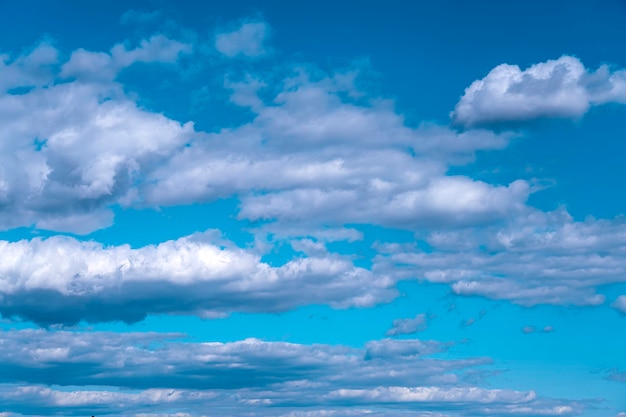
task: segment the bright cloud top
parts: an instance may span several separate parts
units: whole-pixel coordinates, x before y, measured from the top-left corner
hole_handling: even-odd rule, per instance
[[[0,313],[5,317],[21,317],[45,325],[58,323],[75,324],[82,320],[97,322],[119,320],[132,323],[141,320],[148,314],[191,314],[207,317],[214,317],[237,311],[260,312],[277,312],[312,303],[329,304],[336,307],[367,306],[389,300],[395,295],[394,282],[388,278],[354,266],[350,261],[329,253],[293,260],[280,267],[273,267],[260,261],[259,256],[238,248],[207,233],[132,250],[128,245],[110,247],[63,237],[14,242],[0,241]]]
[[[487,76],[480,80],[475,81],[469,86],[451,114],[454,123],[468,127],[495,123],[518,122],[546,117],[569,118],[578,118],[585,114],[591,106],[607,103],[626,103],[626,70],[613,71],[605,64],[595,71],[589,71],[576,57],[564,56],[558,59],[535,64],[524,70],[516,65],[502,64],[491,70]]]

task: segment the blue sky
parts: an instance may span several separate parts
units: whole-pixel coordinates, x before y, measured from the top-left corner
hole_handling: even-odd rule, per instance
[[[258,1],[203,2],[137,1],[100,3],[44,1],[3,2],[0,25],[0,417],[114,415],[141,417],[242,416],[400,416],[404,417],[549,416],[625,417],[626,411],[626,233],[623,156],[626,113],[626,3],[619,1],[490,2]]]

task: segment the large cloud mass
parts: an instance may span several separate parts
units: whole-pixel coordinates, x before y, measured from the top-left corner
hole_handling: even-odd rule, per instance
[[[46,325],[57,323],[73,324],[83,320],[95,322],[114,320],[133,322],[141,320],[148,314],[192,314],[209,317],[237,311],[259,312],[282,311],[304,304],[323,303],[337,307],[369,306],[392,298],[395,293],[391,279],[354,266],[350,261],[328,253],[320,256],[295,259],[279,267],[273,267],[260,261],[259,256],[233,246],[207,233],[135,249],[127,245],[106,247],[93,242],[81,242],[72,238],[58,237],[15,242],[0,241],[0,313],[6,317],[20,317]]]
[[[257,94],[258,82],[230,83],[233,103],[251,107],[255,118],[248,124],[210,134],[195,131],[192,123],[181,123],[139,107],[113,78],[123,69],[137,62],[175,63],[180,54],[190,52],[190,46],[156,34],[133,49],[119,44],[108,53],[76,50],[66,63],[58,62],[57,51],[47,44],[0,67],[0,75],[5,84],[0,94],[1,124],[0,225],[2,229],[33,225],[42,229],[86,233],[112,224],[112,205],[155,207],[211,201],[221,197],[240,196],[242,218],[334,224],[357,222],[413,228],[426,225],[452,227],[493,221],[522,209],[530,189],[521,179],[506,185],[493,185],[466,177],[445,175],[451,165],[471,162],[476,150],[503,148],[508,137],[482,131],[459,134],[442,127],[409,128],[388,102],[367,97],[354,86],[354,75],[340,73],[311,79],[305,72],[268,88],[274,99],[264,101]]]

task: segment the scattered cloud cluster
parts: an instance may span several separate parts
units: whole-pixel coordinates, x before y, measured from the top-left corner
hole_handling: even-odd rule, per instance
[[[273,103],[254,98],[254,120],[237,128],[210,134],[195,131],[191,122],[183,124],[140,108],[113,79],[120,69],[138,62],[174,62],[181,53],[190,51],[192,47],[157,34],[133,49],[119,43],[109,53],[78,50],[56,71],[48,68],[57,52],[44,45],[4,68],[14,82],[0,96],[0,107],[8,109],[2,115],[4,144],[0,177],[0,200],[5,208],[0,220],[3,229],[33,225],[45,229],[83,233],[109,226],[113,220],[109,207],[114,205],[155,207],[203,202],[234,195],[241,196],[240,218],[314,224],[373,223],[389,226],[414,227],[430,225],[442,227],[488,223],[522,209],[529,192],[529,185],[520,179],[508,185],[493,185],[461,175],[445,175],[451,165],[470,162],[477,150],[504,148],[509,137],[479,130],[460,134],[442,127],[409,128],[387,101],[350,99],[356,89],[350,77],[340,73],[313,79],[303,73],[275,86]],[[233,91],[233,99],[241,104],[240,83]],[[30,87],[24,94],[10,93],[9,88]],[[47,76],[36,81],[32,74],[48,70]]]
[[[211,297],[189,299],[180,293],[206,287],[211,267],[187,273],[195,279],[180,285],[174,273],[136,268],[99,272],[95,252],[109,256],[124,250],[60,239],[14,244],[10,248],[29,247],[22,256],[31,256],[31,248],[59,246],[48,251],[64,252],[66,245],[79,246],[85,263],[57,272],[66,277],[36,285],[29,271],[10,270],[2,279],[4,315],[36,319],[25,300],[38,291],[48,292],[68,316],[62,320],[55,303],[43,316],[62,322],[116,319],[134,321],[152,313],[220,314],[232,311],[275,311],[307,303],[326,303],[337,306],[370,305],[389,299],[397,279],[417,278],[451,285],[456,294],[485,296],[528,305],[540,303],[596,305],[604,302],[596,286],[624,281],[623,226],[619,220],[574,222],[564,213],[542,213],[526,206],[530,183],[521,179],[502,186],[448,173],[451,167],[474,161],[475,152],[505,148],[511,135],[473,129],[460,133],[446,127],[427,125],[409,128],[390,103],[357,88],[355,71],[326,74],[300,69],[279,83],[269,83],[248,75],[242,82],[227,83],[233,104],[251,108],[252,120],[240,126],[209,133],[196,131],[192,122],[182,123],[140,108],[113,78],[119,69],[140,62],[175,62],[181,54],[193,52],[193,46],[156,34],[133,48],[119,43],[107,53],[78,50],[63,64],[54,48],[46,44],[0,67],[5,85],[0,100],[3,126],[0,179],[1,229],[34,225],[38,228],[84,234],[113,224],[112,206],[149,207],[200,203],[235,196],[240,200],[238,218],[304,229],[309,236],[322,227],[341,227],[348,223],[371,224],[427,232],[433,253],[382,249],[373,272],[354,267],[349,261],[316,250],[304,240],[294,243],[309,253],[320,253],[319,257],[297,259],[276,270],[268,267],[267,281],[282,289],[253,303],[234,295],[241,275],[234,269],[211,283]],[[528,89],[555,88],[555,98],[574,81],[600,97],[619,97],[621,72],[588,74],[575,58],[565,57],[527,69],[513,89],[525,97]],[[137,282],[149,283],[156,289],[138,300],[123,299],[132,309],[113,309],[115,317],[91,313],[111,304],[108,292],[121,285],[124,293]],[[188,301],[186,309],[166,302],[152,312],[147,300],[169,293]],[[287,282],[314,282],[316,291],[293,297],[283,286]],[[347,284],[349,275],[374,284],[366,291]],[[255,23],[247,23],[224,39],[240,39]],[[390,335],[408,331],[413,324],[400,324]],[[124,259],[149,251],[145,248],[125,254]],[[248,273],[263,265],[256,260]],[[343,291],[335,289],[332,273]],[[300,278],[285,281],[289,273]],[[29,87],[18,94],[11,89]],[[619,299],[613,306],[623,311]],[[61,281],[69,286],[53,287]]]
[[[455,294],[483,296],[494,299],[508,300],[523,305],[547,304],[564,305],[598,305],[605,302],[605,296],[596,292],[599,286],[624,282],[626,274],[626,224],[620,219],[576,222],[565,212],[558,210],[550,213],[531,211],[527,216],[511,221],[508,225],[452,231],[438,231],[427,235],[426,240],[432,247],[432,252],[425,252],[417,246],[397,245],[382,245],[373,270],[377,273],[388,273],[398,279],[402,276],[413,276],[426,281],[449,284]],[[621,298],[613,306],[619,309]]]
[[[113,321],[136,322],[150,315],[166,314],[217,317],[234,312],[278,312],[319,303],[337,308],[369,307],[395,298],[399,280],[414,279],[449,285],[454,294],[508,300],[518,304],[597,305],[606,302],[598,287],[626,281],[626,224],[622,219],[575,221],[564,211],[542,212],[526,205],[532,185],[524,178],[497,185],[452,172],[452,168],[473,162],[477,152],[504,149],[514,135],[475,128],[547,117],[578,118],[594,105],[626,102],[626,73],[603,66],[593,72],[569,55],[526,68],[502,64],[467,89],[451,116],[465,131],[428,124],[409,126],[391,102],[358,88],[358,70],[324,72],[309,65],[291,66],[279,82],[274,74],[252,73],[224,78],[231,104],[249,111],[250,119],[241,125],[207,132],[142,107],[118,79],[120,71],[138,63],[179,65],[181,57],[197,53],[197,46],[158,33],[133,45],[127,41],[100,52],[77,49],[67,57],[47,42],[16,58],[0,55],[0,230],[24,226],[82,235],[112,225],[114,207],[146,208],[203,203],[234,196],[239,202],[237,217],[250,223],[254,234],[284,233],[296,255],[278,266],[263,261],[258,247],[243,249],[210,231],[138,248],[114,246],[62,236],[0,242],[0,313],[4,318],[29,320],[41,326]],[[210,414],[301,417],[345,415],[445,417],[450,416],[565,416],[581,414],[582,402],[544,398],[532,391],[485,388],[468,383],[467,374],[492,363],[489,358],[446,359],[453,344],[404,338],[429,327],[426,314],[394,320],[384,339],[372,341],[361,348],[247,340],[225,343],[190,342],[178,334],[79,332],[32,330],[2,332],[0,346],[0,410],[0,417],[57,413],[187,417],[205,415],[207,404],[214,405]],[[356,267],[352,257],[328,251],[327,241],[361,240],[362,233],[346,224],[373,225],[414,231],[418,244],[376,243],[372,269]],[[217,33],[212,47],[227,58],[253,58],[269,55],[269,25],[262,21],[242,21],[233,31]],[[122,17],[122,24],[154,22],[161,14],[130,11]],[[551,332],[553,327],[526,326],[523,333]],[[626,314],[626,295],[610,304]],[[607,378],[624,382],[624,374],[616,371]]]
[[[591,106],[607,103],[626,103],[626,70],[612,71],[606,64],[594,71],[587,70],[578,58],[570,56],[564,56],[558,59],[535,64],[524,70],[516,65],[502,64],[494,68],[482,79],[475,81],[469,86],[451,114],[453,123],[467,127],[502,123],[519,122],[542,118],[578,118],[584,115]]]

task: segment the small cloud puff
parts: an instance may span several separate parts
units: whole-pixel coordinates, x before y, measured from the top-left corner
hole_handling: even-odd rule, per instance
[[[215,42],[215,46],[218,51],[227,57],[232,58],[237,56],[254,57],[258,57],[268,53],[267,47],[264,44],[269,34],[269,26],[264,22],[248,22],[242,24],[239,28],[233,31],[220,33],[216,35]]]
[[[400,335],[413,334],[426,329],[427,327],[427,320],[425,314],[420,314],[412,318],[398,319],[394,320],[392,326],[386,333],[387,336],[396,336]]]
[[[539,330],[534,326],[525,326],[522,328],[522,332],[526,334],[529,334],[537,332]],[[543,333],[550,333],[554,331],[553,327],[548,325],[544,327],[544,328],[540,330]]]

